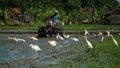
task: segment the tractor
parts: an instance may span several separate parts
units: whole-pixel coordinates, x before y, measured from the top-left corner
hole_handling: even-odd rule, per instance
[[[40,26],[38,30],[38,38],[39,38],[52,37],[56,35],[57,33],[62,34],[63,34],[63,28],[60,26]]]

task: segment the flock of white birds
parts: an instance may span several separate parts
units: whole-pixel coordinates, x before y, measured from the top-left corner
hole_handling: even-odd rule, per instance
[[[8,37],[8,41],[9,40],[17,42],[26,42],[25,39],[19,38],[18,38],[11,36],[12,37]],[[29,45],[35,52],[40,51],[41,51],[41,49],[38,45],[30,44]],[[29,39],[33,41],[37,41],[38,39],[36,37],[32,36],[28,36],[27,39]]]
[[[59,40],[64,40],[62,41],[69,39],[69,40],[73,40],[75,42],[79,42],[79,39],[75,37],[71,37],[68,33],[67,36],[64,32],[63,34],[64,35],[62,35],[58,33],[57,32],[56,38],[57,40],[48,40],[48,42],[45,42],[52,46],[55,47],[53,46],[57,46],[58,42],[56,41]],[[85,28],[83,37],[88,46],[88,48],[94,48],[92,44],[88,39],[87,37],[91,34],[89,33]],[[9,37],[8,36],[8,40],[11,40],[17,42],[26,42],[25,39],[17,38],[13,36]],[[104,41],[104,37],[102,32],[99,30],[98,30],[97,34],[95,33],[93,33],[93,36],[100,37],[100,41],[103,42]],[[107,36],[110,37],[111,37],[111,38],[115,44],[116,45],[118,46],[118,43],[114,37],[110,32],[111,31],[106,30]],[[43,50],[37,45],[31,44],[30,44],[29,45],[35,52]],[[29,39],[33,41],[38,41],[38,39],[36,37],[32,36],[28,36],[27,39]],[[118,34],[119,36],[120,34],[120,33]]]

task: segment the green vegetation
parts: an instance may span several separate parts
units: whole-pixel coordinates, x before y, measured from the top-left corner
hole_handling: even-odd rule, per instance
[[[70,66],[72,66],[71,68],[119,68],[120,64],[119,65],[120,61],[120,52],[119,54],[120,50],[120,46],[116,46],[111,38],[106,38],[104,42],[103,43],[97,42],[93,42],[95,41],[91,42],[94,44],[94,49],[90,50],[87,54],[86,52],[83,54],[78,56],[78,57],[68,60],[63,61],[60,66],[57,67],[60,68],[70,68]],[[75,50],[84,50],[85,52],[87,45],[84,46],[79,46],[78,48],[77,46]],[[120,45],[120,36],[116,35],[114,35],[116,40],[117,40],[119,45]],[[70,53],[76,54],[75,53],[75,52],[70,51]]]
[[[80,12],[80,8],[84,8],[85,9],[90,8],[94,9],[94,15],[95,15],[97,19],[96,20],[97,23],[101,21],[100,20],[101,16],[111,12],[115,9],[119,7],[119,2],[116,0],[89,0],[91,1],[85,0],[74,0],[76,1],[70,0],[51,0],[53,1],[49,0],[28,0],[30,1],[26,0],[22,1],[23,0],[0,0],[0,13],[3,13],[5,17],[3,18],[6,20],[2,20],[6,23],[6,22],[10,22],[11,21],[9,15],[10,9],[12,8],[16,8],[20,9],[22,15],[23,14],[27,14],[32,15],[36,18],[31,20],[34,21],[42,21],[42,22],[44,21],[53,14],[54,10],[58,10],[60,15],[60,18],[64,20],[69,19],[71,19],[73,22],[74,23],[78,22],[81,23],[81,21],[87,17],[91,17],[91,14],[85,12],[81,13]]]
[[[107,28],[112,29],[120,29],[119,25],[108,25],[96,24],[83,24],[79,25],[75,25],[69,26],[67,25],[63,28],[69,30],[73,30],[86,29],[109,29]]]
[[[66,25],[62,28],[65,30],[76,30],[89,29],[120,29],[120,26],[118,25],[110,25],[96,24],[82,24],[78,25],[77,24],[73,25],[69,26],[71,25]],[[10,23],[9,25],[5,26],[1,26],[1,29],[5,30],[5,29],[9,30],[13,29],[20,30],[38,30],[39,26],[45,25],[46,24],[42,23],[37,22],[37,23],[30,25],[32,24],[28,24],[24,23],[18,24]]]

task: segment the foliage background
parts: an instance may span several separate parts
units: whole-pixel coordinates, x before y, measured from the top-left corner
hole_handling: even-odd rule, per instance
[[[40,21],[46,21],[47,18],[53,14],[54,10],[58,10],[60,14],[61,19],[64,20],[68,18],[72,20],[76,23],[79,22],[79,18],[81,17],[85,18],[83,17],[90,16],[86,14],[86,15],[84,15],[84,13],[80,15],[79,16],[79,12],[80,8],[93,8],[95,10],[95,14],[97,17],[98,22],[100,22],[99,19],[102,15],[109,13],[113,10],[117,8],[119,6],[119,2],[116,0],[88,0],[90,1],[86,0],[23,0],[25,1],[21,0],[0,0],[0,13],[4,13],[5,15],[5,20],[9,20],[8,16],[6,15],[9,13],[9,9],[12,8],[16,7],[20,9],[21,10],[23,14],[29,14],[34,15],[36,16],[36,20],[38,21],[42,20]]]

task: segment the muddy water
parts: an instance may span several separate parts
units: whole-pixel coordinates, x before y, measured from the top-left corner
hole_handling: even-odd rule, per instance
[[[43,67],[53,65],[58,65],[63,61],[67,59],[69,59],[77,57],[78,55],[82,55],[84,54],[84,50],[76,50],[74,49],[83,45],[85,41],[83,39],[82,35],[78,34],[73,35],[73,34],[69,36],[74,37],[75,37],[79,39],[80,40],[79,42],[75,42],[75,41],[68,39],[63,40],[65,41],[61,40],[57,40],[55,37],[49,38],[51,37],[45,38],[38,38],[38,40],[36,41],[34,41],[27,39],[27,36],[35,36],[35,37],[38,35],[34,34],[0,34],[0,68],[32,68]],[[42,50],[40,52],[36,52],[28,46],[30,45],[28,44],[32,44],[31,43],[39,46]],[[15,36],[13,37],[25,39],[25,42],[17,42],[9,40],[8,41],[8,37],[10,37],[11,36]],[[49,41],[47,40],[56,40],[58,43],[59,44],[55,47],[49,46],[47,42]],[[73,54],[65,54],[70,51],[75,52],[75,54],[71,53]],[[94,40],[96,39],[92,36],[90,36],[88,37],[92,39],[90,40]],[[97,38],[96,40],[98,40]]]

